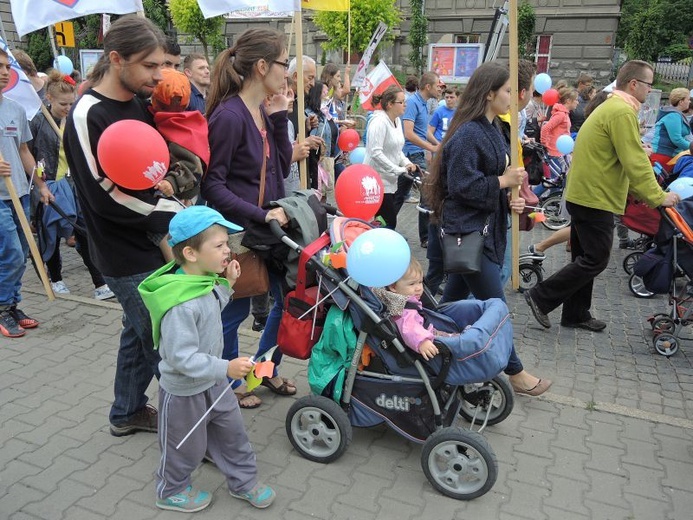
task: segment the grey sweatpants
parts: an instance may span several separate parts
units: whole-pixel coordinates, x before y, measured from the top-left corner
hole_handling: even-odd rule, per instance
[[[184,490],[190,483],[191,474],[201,462],[206,453],[210,456],[218,468],[226,477],[229,490],[235,493],[243,493],[251,490],[257,482],[256,458],[247,436],[237,399],[232,390],[228,391],[202,423],[177,451],[176,447],[207,409],[227,387],[227,383],[220,383],[199,394],[184,397],[173,395],[160,388],[159,393],[158,433],[161,452],[160,464],[156,474],[156,492],[159,499],[167,498]]]

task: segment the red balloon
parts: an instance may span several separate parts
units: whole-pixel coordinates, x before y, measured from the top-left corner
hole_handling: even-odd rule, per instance
[[[357,218],[369,221],[375,216],[383,201],[384,189],[380,176],[372,167],[362,164],[353,164],[345,169],[340,175],[335,185],[335,197],[338,208],[346,217]]]
[[[153,187],[163,179],[169,167],[169,152],[168,147],[164,139],[155,128],[141,121],[135,120],[121,120],[107,127],[100,137],[97,147],[97,155],[101,167],[111,181],[121,187],[136,190],[145,190]]]
[[[560,96],[559,92],[555,89],[552,88],[545,91],[542,96],[543,101],[547,106],[551,106],[559,102]]]
[[[351,151],[358,147],[360,141],[360,137],[357,131],[353,129],[347,129],[340,133],[337,142],[338,145],[341,150],[350,152]]]

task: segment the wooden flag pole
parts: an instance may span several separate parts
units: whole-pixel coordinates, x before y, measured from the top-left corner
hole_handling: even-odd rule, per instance
[[[4,179],[6,187],[11,199],[21,225],[22,230],[29,245],[30,250],[45,291],[49,300],[54,300],[55,296],[52,290],[41,255],[36,244],[27,219],[13,183],[10,177],[6,176]],[[0,160],[4,160],[1,155]]]
[[[519,157],[518,92],[518,52],[519,48],[518,39],[518,0],[510,0],[509,7],[509,69],[511,88],[510,127],[510,160],[512,168],[520,168]],[[511,220],[512,286],[514,290],[519,289],[519,214],[513,211],[511,215]],[[511,192],[511,196],[514,200],[519,197],[519,186],[513,186]]]
[[[305,94],[303,68],[303,41],[302,18],[302,9],[295,13],[296,19],[296,49],[297,71],[297,80],[296,84],[297,102],[298,118],[297,116],[298,126],[296,130],[298,138],[298,142],[303,143],[306,139],[305,108]],[[307,177],[307,161],[304,159],[299,162],[300,185],[302,189],[306,189],[309,185]]]

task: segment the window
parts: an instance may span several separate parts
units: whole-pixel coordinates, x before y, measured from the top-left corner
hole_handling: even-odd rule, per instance
[[[480,43],[480,34],[463,34],[461,35],[455,35],[455,43],[465,44]]]
[[[535,62],[537,66],[537,73],[548,73],[549,69],[552,40],[552,35],[538,35],[537,40],[535,54]]]

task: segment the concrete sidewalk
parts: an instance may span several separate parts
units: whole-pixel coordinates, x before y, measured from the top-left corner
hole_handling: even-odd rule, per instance
[[[265,402],[260,408],[242,412],[257,455],[260,477],[277,489],[277,502],[262,512],[227,495],[224,479],[212,464],[203,464],[194,475],[195,485],[214,492],[215,501],[199,518],[364,519],[536,519],[687,520],[693,517],[693,376],[690,341],[684,341],[679,352],[668,360],[653,351],[646,315],[667,310],[666,298],[637,299],[628,292],[627,278],[620,265],[625,252],[615,249],[611,264],[595,286],[594,313],[609,324],[604,333],[560,328],[558,312],[551,315],[554,327],[547,331],[535,324],[520,295],[508,289],[517,349],[528,371],[555,380],[551,392],[540,398],[517,397],[514,411],[507,420],[483,432],[498,458],[499,474],[494,488],[483,497],[469,502],[456,501],[435,492],[422,473],[419,447],[384,427],[354,430],[354,440],[344,456],[327,466],[306,461],[293,450],[285,432],[285,417],[295,398],[275,397],[262,387],[258,392]],[[74,294],[48,303],[33,272],[27,272],[23,309],[41,320],[41,326],[20,339],[0,338],[0,519],[120,519],[181,518],[180,514],[156,509],[152,474],[160,458],[156,435],[143,433],[117,439],[108,433],[108,419],[121,315],[118,304],[93,301],[88,274],[73,250],[65,248],[65,281]],[[422,260],[426,252],[418,247],[415,208],[408,203],[401,214],[400,226]],[[299,396],[307,394],[306,362],[286,359],[281,374],[298,379]],[[568,256],[558,245],[543,264],[548,274],[561,266]],[[254,353],[258,335],[246,329],[242,335],[242,351]],[[542,228],[522,236],[523,245],[549,234]],[[157,403],[155,382],[148,393]]]

